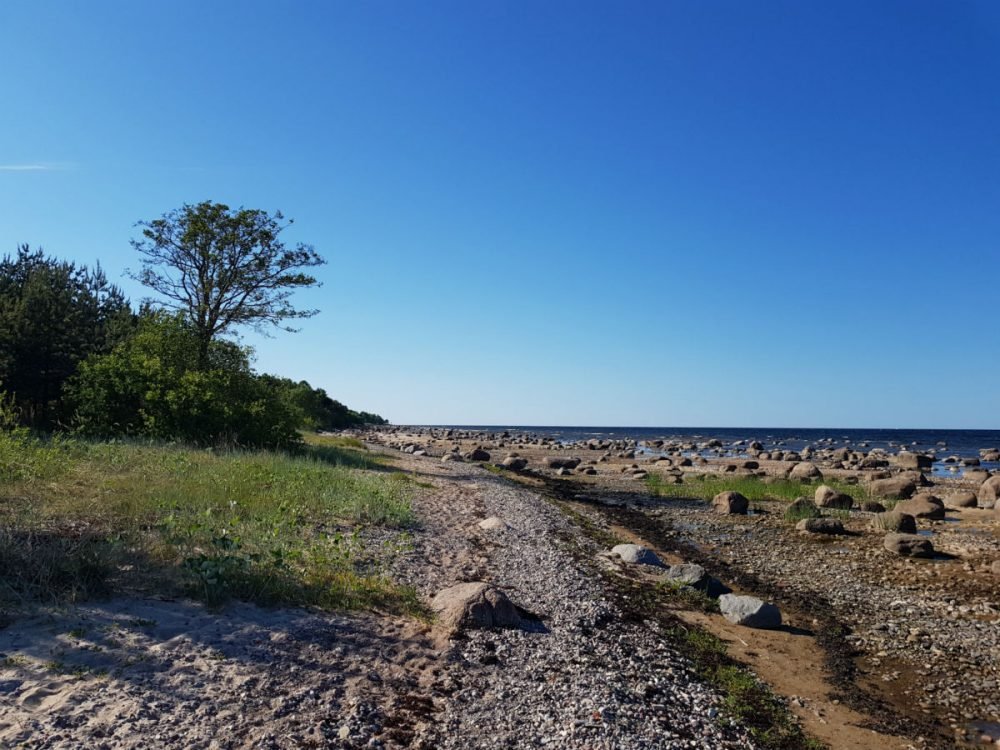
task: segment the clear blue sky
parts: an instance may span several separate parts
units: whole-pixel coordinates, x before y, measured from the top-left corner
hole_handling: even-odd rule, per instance
[[[328,260],[321,289],[299,295],[301,305],[323,310],[296,335],[245,338],[258,349],[257,368],[311,382],[353,407],[377,411],[397,423],[954,427],[1000,428],[1000,4],[993,2],[523,2],[60,2],[5,0],[0,5],[5,61],[0,73],[0,253],[25,243],[80,262],[99,261],[136,301],[144,292],[119,274],[137,263],[128,244],[136,222],[203,199],[283,212],[297,221],[285,237],[312,243]]]

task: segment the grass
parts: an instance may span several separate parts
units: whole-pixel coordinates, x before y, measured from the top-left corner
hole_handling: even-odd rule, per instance
[[[736,491],[743,495],[751,502],[768,500],[783,501],[791,501],[804,495],[811,498],[819,484],[825,484],[838,492],[850,495],[857,500],[867,499],[865,491],[860,485],[851,485],[832,479],[825,479],[821,482],[805,483],[796,480],[780,479],[765,482],[759,477],[751,476],[699,475],[697,479],[685,478],[685,483],[677,485],[665,483],[659,475],[652,473],[646,478],[647,486],[651,492],[663,497],[694,498],[709,501],[719,493],[725,491]]]
[[[366,548],[362,532],[372,526],[404,529],[415,522],[409,500],[412,483],[386,471],[384,462],[351,439],[310,436],[298,455],[267,452],[223,452],[149,443],[99,443],[60,438],[41,440],[20,433],[0,432],[0,606],[14,606],[42,602],[63,602],[127,591],[185,592],[214,605],[234,597],[266,604],[306,604],[329,608],[375,607],[417,612],[417,595],[390,582],[377,550]]]
[[[725,644],[718,638],[704,630],[676,627],[672,633],[674,640],[682,645],[684,652],[693,663],[696,671],[723,694],[723,714],[725,718],[747,727],[754,739],[763,747],[775,750],[821,750],[826,747],[823,743],[805,736],[799,724],[780,698],[776,695],[749,670],[735,662],[728,656]]]

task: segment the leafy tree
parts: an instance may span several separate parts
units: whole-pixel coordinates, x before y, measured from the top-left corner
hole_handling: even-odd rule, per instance
[[[197,332],[183,317],[160,311],[143,316],[136,334],[106,355],[92,357],[81,364],[77,375],[67,384],[68,395],[76,410],[76,427],[84,434],[103,437],[127,435],[211,445],[222,444],[261,447],[288,447],[299,442],[298,428],[301,416],[266,379],[251,372],[248,350],[228,341],[212,341],[203,362]]]
[[[296,382],[290,379],[269,375],[262,376],[296,410],[301,414],[300,424],[304,429],[319,430],[331,430],[375,424],[387,424],[386,420],[375,414],[353,411],[339,401],[332,399],[322,388],[313,388],[306,380]]]
[[[318,285],[317,279],[301,271],[325,263],[311,246],[299,243],[293,248],[287,248],[278,235],[293,222],[282,223],[285,219],[279,211],[272,215],[260,210],[241,208],[235,211],[223,204],[206,201],[195,205],[187,204],[152,221],[137,223],[142,229],[142,239],[132,241],[132,245],[142,258],[142,270],[131,276],[164,297],[167,308],[180,312],[192,327],[198,343],[199,363],[205,367],[211,344],[217,337],[245,324],[260,330],[273,326],[291,331],[284,323],[290,319],[305,318],[316,314],[316,310],[297,310],[291,305],[290,296],[295,289]]]
[[[91,354],[106,352],[131,332],[135,320],[130,307],[119,288],[109,283],[99,266],[93,270],[46,256],[42,250],[31,251],[26,244],[18,248],[16,255],[7,255],[0,262],[0,386],[11,394],[23,420],[35,428],[49,428],[66,417],[60,400],[64,382],[74,373],[79,362]]]

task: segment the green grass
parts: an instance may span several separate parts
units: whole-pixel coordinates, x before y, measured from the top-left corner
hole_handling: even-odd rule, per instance
[[[363,541],[366,526],[405,528],[416,522],[409,501],[412,483],[386,471],[383,462],[342,438],[312,438],[298,455],[264,452],[221,452],[184,447],[135,443],[98,443],[59,438],[41,441],[20,433],[0,432],[0,606],[68,601],[125,591],[185,592],[215,605],[233,597],[269,604],[307,604],[330,608],[371,607],[413,611],[418,607],[414,592],[394,586],[381,564],[383,549],[369,549]]]
[[[710,501],[717,494],[724,491],[736,491],[743,495],[751,502],[768,500],[783,501],[791,501],[802,496],[812,497],[819,484],[825,484],[839,492],[850,495],[859,501],[867,498],[864,489],[858,485],[851,485],[831,479],[826,479],[820,482],[806,483],[795,480],[781,479],[765,482],[759,477],[751,476],[701,475],[696,479],[685,477],[685,483],[677,485],[664,483],[661,477],[652,472],[646,479],[647,486],[651,492],[663,497],[692,498]]]
[[[673,634],[674,638],[684,646],[684,652],[693,662],[697,672],[723,694],[723,717],[747,727],[760,746],[774,750],[822,750],[826,745],[806,736],[798,722],[778,696],[749,670],[735,662],[728,656],[725,644],[718,638],[703,630],[678,627]]]

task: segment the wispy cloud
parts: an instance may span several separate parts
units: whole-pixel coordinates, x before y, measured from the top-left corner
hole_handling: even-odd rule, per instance
[[[27,163],[25,164],[0,164],[0,172],[29,172],[52,171],[62,171],[72,168],[73,165],[66,163]]]

